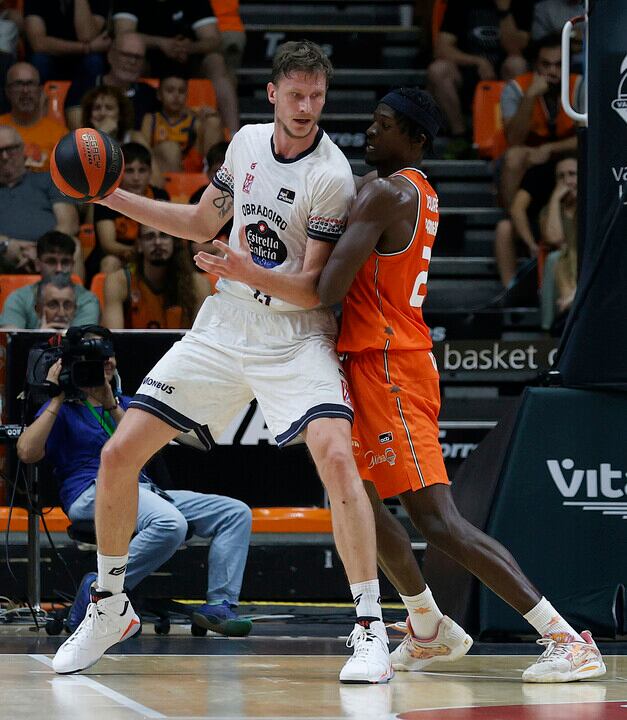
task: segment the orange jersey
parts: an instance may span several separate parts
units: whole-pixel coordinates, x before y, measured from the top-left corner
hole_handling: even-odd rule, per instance
[[[175,121],[171,121],[160,112],[157,112],[150,115],[151,124],[150,135],[150,143],[152,147],[161,142],[170,141],[177,143],[181,149],[182,154],[187,153],[193,146],[196,140],[197,134],[197,119],[195,114],[190,110],[185,110],[182,116]]]
[[[126,269],[128,288],[128,298],[124,305],[125,329],[178,329],[183,327],[182,320],[182,310],[181,306],[165,307],[164,295],[155,293],[136,272]]]
[[[13,119],[11,113],[0,115],[0,125],[7,125],[13,127],[20,135],[24,142],[24,151],[26,158],[26,167],[30,170],[36,172],[49,171],[50,159],[51,154],[56,144],[68,131],[67,127],[48,117],[44,117],[32,125],[28,126],[18,125]]]
[[[544,96],[535,98],[531,117],[529,131],[524,144],[531,146],[537,146],[555,139],[563,139],[573,136],[576,130],[574,121],[566,114],[560,102],[558,104],[558,111],[556,117],[551,120]],[[533,83],[534,73],[528,73],[517,77],[513,81],[518,87],[522,97]],[[569,80],[569,93],[571,105],[575,106],[579,76],[571,73]]]
[[[366,350],[429,350],[432,346],[429,329],[423,320],[422,307],[427,291],[426,286],[430,259],[439,220],[437,195],[420,170],[408,168],[393,174],[403,178],[415,188],[418,198],[418,210],[412,238],[405,249],[394,253],[382,253],[376,250],[371,254],[357,274],[343,303],[342,327],[338,343],[339,352],[358,352]]]

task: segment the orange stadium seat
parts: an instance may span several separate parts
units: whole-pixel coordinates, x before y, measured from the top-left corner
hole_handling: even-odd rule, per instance
[[[193,193],[201,187],[208,184],[208,177],[203,173],[164,173],[165,185],[165,189],[169,194],[172,202],[183,203],[188,203],[189,199]]]
[[[321,508],[293,507],[271,507],[269,508],[253,508],[252,513],[253,518],[252,529],[254,533],[332,533],[330,510]],[[71,523],[60,507],[51,507],[43,510],[47,527],[50,532],[64,532]],[[14,508],[11,514],[10,532],[26,532],[28,525],[27,511],[22,508]],[[9,507],[0,507],[0,532],[6,532],[9,518]],[[43,532],[43,524],[40,519],[40,528]]]
[[[93,275],[90,287],[91,292],[95,294],[98,299],[100,304],[101,310],[104,310],[104,284],[107,273],[99,272]]]
[[[431,28],[432,45],[434,45],[441,28],[447,5],[447,0],[435,0],[432,11]]]
[[[9,294],[15,290],[26,285],[34,284],[39,281],[41,276],[37,274],[0,274],[0,312]],[[78,274],[72,274],[71,279],[76,284],[83,285],[83,281]]]
[[[476,85],[473,101],[473,142],[480,156],[493,159],[499,157],[506,148],[506,142],[500,106],[500,98],[505,83],[501,81],[481,81]]]
[[[214,87],[210,80],[202,78],[190,78],[188,86],[188,91],[187,106],[194,109],[203,106],[208,106],[216,109],[217,103]],[[141,78],[142,81],[150,85],[156,89],[159,87],[159,79],[155,78]]]
[[[0,274],[0,311],[1,311],[9,294],[20,287],[38,282],[40,278],[40,275],[34,274]]]
[[[47,116],[64,125],[66,124],[64,112],[64,105],[66,96],[70,86],[70,81],[61,81],[51,80],[45,82],[43,88],[45,97],[47,98]]]
[[[201,106],[207,106],[213,108],[217,108],[217,102],[214,87],[211,81],[207,79],[193,78],[189,80],[187,105],[192,108],[197,108]]]

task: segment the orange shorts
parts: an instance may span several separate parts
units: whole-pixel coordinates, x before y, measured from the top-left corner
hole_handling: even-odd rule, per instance
[[[415,491],[436,483],[449,484],[439,440],[438,416],[440,408],[439,375],[432,354],[427,351],[368,351],[349,355],[343,365],[349,383],[355,414],[353,429],[353,450],[361,477],[374,483],[380,497],[384,499],[410,490]]]

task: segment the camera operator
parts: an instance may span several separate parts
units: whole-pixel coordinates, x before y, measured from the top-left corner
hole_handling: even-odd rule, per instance
[[[243,636],[251,632],[252,622],[238,617],[234,611],[237,605],[247,556],[251,529],[251,511],[244,503],[228,497],[187,491],[161,491],[143,470],[139,478],[139,494],[136,533],[131,543],[126,574],[126,587],[129,591],[172,556],[185,539],[190,524],[198,537],[209,538],[207,602],[194,611],[194,622],[223,635]],[[21,462],[32,463],[46,458],[52,466],[64,511],[72,521],[93,520],[95,511],[95,485],[102,448],[124,417],[131,397],[120,394],[115,355],[104,360],[104,382],[100,387],[80,387],[82,399],[67,400],[63,391],[53,397],[39,409],[36,420],[24,430],[16,445]],[[86,614],[96,607],[88,604],[105,596],[96,586],[97,573],[88,573],[82,580],[66,622],[73,632]],[[47,382],[59,388],[63,362],[62,357],[52,364],[47,374]],[[90,329],[82,338],[98,337],[110,341],[112,334],[105,328],[86,326]]]

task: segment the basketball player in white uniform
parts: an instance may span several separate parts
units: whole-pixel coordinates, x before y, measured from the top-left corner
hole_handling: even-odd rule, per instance
[[[330,310],[321,308],[316,288],[319,275],[346,221],[355,190],[349,162],[318,126],[332,67],[319,47],[307,41],[285,43],[275,55],[268,97],[276,110],[272,124],[243,127],[231,142],[224,164],[197,206],[167,204],[118,190],[101,203],[165,233],[199,242],[210,241],[229,218],[235,219],[217,293],[206,300],[191,331],[162,358],[146,377],[114,435],[103,449],[97,483],[96,524],[98,543],[98,580],[84,621],[58,651],[52,665],[58,673],[77,672],[94,664],[110,646],[137,633],[139,622],[123,590],[129,540],[135,527],[138,473],[149,457],[182,431],[195,430],[200,437],[218,436],[238,412],[255,396],[280,447],[302,435],[330,497],[335,541],[350,583],[358,619],[347,644],[355,650],[339,674],[341,682],[386,683],[392,675],[385,627],[381,618],[373,513],[352,456],[351,425],[353,413],[346,383],[335,351],[336,325]],[[229,281],[229,266],[233,268],[241,282]]]

